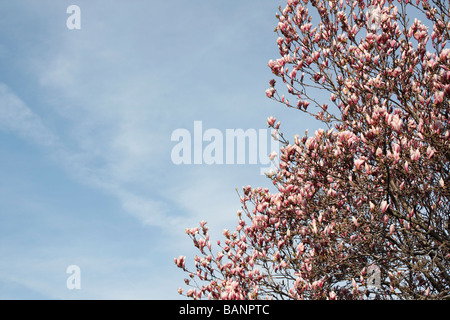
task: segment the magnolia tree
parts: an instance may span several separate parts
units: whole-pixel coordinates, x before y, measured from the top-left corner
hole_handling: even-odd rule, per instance
[[[243,210],[238,211],[238,222],[235,230],[223,230],[224,239],[212,247],[206,222],[201,222],[199,227],[185,230],[201,254],[195,257],[193,269],[189,269],[184,256],[175,259],[175,263],[187,273],[187,288],[178,292],[193,298],[232,299],[450,299],[450,214],[449,193],[450,129],[449,125],[450,65],[450,51],[447,47],[450,30],[449,0],[408,1],[352,0],[288,0],[277,16],[278,45],[281,58],[267,63],[279,81],[271,80],[266,96],[323,122],[323,128],[311,135],[295,136],[290,143],[280,134],[281,146],[277,171],[267,174],[276,189],[244,187],[240,196]],[[267,124],[274,130],[279,130],[281,124],[270,116]]]

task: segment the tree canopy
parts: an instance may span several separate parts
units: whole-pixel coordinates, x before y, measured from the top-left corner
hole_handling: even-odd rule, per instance
[[[206,222],[202,221],[198,228],[187,228],[186,232],[200,252],[194,259],[194,270],[188,269],[184,255],[174,260],[188,275],[186,283],[191,289],[178,291],[192,298],[232,299],[450,299],[450,220],[449,187],[450,133],[449,129],[450,51],[448,44],[450,28],[450,1],[318,0],[288,0],[284,8],[278,8],[276,32],[280,57],[267,63],[277,79],[270,79],[267,97],[322,122],[324,127],[313,134],[297,135],[290,142],[282,137],[277,171],[267,174],[277,191],[273,193],[267,188],[244,187],[240,196],[242,205],[235,230],[223,230],[224,240],[217,242],[218,252],[212,247]],[[282,125],[270,116],[267,122],[270,128],[279,131]]]

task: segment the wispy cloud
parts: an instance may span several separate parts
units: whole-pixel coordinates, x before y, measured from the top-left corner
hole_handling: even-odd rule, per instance
[[[42,123],[41,119],[32,112],[21,99],[12,92],[6,84],[0,82],[0,129],[12,132],[23,138],[31,141],[40,146],[52,148],[57,148],[59,144],[58,138]]]
[[[230,221],[239,206],[238,196],[233,191],[236,186],[232,180],[242,174],[235,168],[187,166],[178,168],[167,162],[164,168],[158,168],[159,162],[151,164],[158,153],[153,153],[152,143],[155,139],[142,139],[142,135],[132,133],[140,127],[131,127],[126,130],[119,130],[112,139],[109,151],[106,155],[95,151],[100,141],[86,141],[81,150],[70,150],[60,138],[44,125],[40,117],[35,113],[5,84],[0,84],[0,128],[18,136],[44,150],[52,161],[58,165],[72,178],[79,182],[116,198],[126,212],[146,225],[153,226],[168,230],[178,227],[176,232],[182,231],[181,226],[186,226],[204,219],[217,226],[226,221]],[[139,184],[141,193],[133,191],[135,184]],[[161,170],[170,170],[171,165],[173,173],[165,173]],[[174,209],[176,207],[181,208],[183,214]],[[223,176],[224,169],[231,173]]]
[[[51,159],[59,165],[73,178],[80,182],[116,197],[120,202],[125,210],[145,224],[164,227],[163,220],[171,220],[165,209],[166,205],[161,201],[141,196],[129,191],[120,184],[125,183],[131,178],[125,176],[139,165],[134,165],[132,159],[130,164],[127,159],[116,159],[112,156],[111,162],[100,166],[96,165],[98,154],[89,155],[89,148],[81,152],[68,149],[58,137],[45,126],[39,116],[32,111],[21,99],[4,84],[0,84],[0,129],[10,132],[33,144],[44,149]],[[117,158],[124,151],[120,148],[134,149],[134,151],[126,153],[132,158],[138,153],[142,152],[131,135],[128,145],[123,139],[128,138],[120,135],[114,143],[119,143],[117,150]],[[115,165],[114,161],[123,162]]]

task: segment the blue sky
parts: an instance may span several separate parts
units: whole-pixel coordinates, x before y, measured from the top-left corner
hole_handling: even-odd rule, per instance
[[[174,265],[173,258],[184,254],[191,260],[196,253],[184,231],[185,227],[196,227],[200,220],[207,220],[215,240],[223,228],[234,228],[240,202],[235,189],[246,185],[270,187],[270,181],[259,173],[261,165],[175,165],[171,160],[171,151],[176,143],[171,140],[171,133],[180,127],[192,132],[194,120],[202,121],[204,129],[265,129],[268,115],[280,119],[289,136],[312,128],[311,120],[268,99],[264,92],[272,75],[266,63],[278,57],[275,13],[282,0],[239,1],[195,0],[154,1],[102,0],[90,1],[18,0],[0,1],[0,299],[178,299],[177,287],[183,287],[184,273]],[[81,8],[81,30],[68,30],[66,8],[74,3]],[[66,268],[74,264],[81,268],[81,290],[68,290]]]

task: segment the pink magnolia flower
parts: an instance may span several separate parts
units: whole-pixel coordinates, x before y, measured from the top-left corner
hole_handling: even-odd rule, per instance
[[[274,95],[276,91],[275,88],[270,88],[265,91],[266,95],[268,98],[272,98]]]
[[[217,257],[217,261],[220,261],[224,255],[222,252],[219,252],[216,257]]]
[[[179,267],[184,269],[185,267],[185,258],[187,257],[183,256],[179,256],[179,257],[174,259],[175,265],[176,263],[177,267]]]
[[[400,153],[401,148],[399,144],[395,143],[393,143],[392,146],[393,151],[397,153]]]
[[[272,162],[277,156],[277,153],[275,152],[271,152],[269,156],[269,158]]]
[[[356,282],[354,278],[353,277],[352,282],[354,292],[358,292],[359,290],[359,286]]]
[[[306,101],[302,101],[302,105],[305,110],[307,109],[310,103],[309,102],[305,100]]]
[[[269,126],[273,126],[275,124],[276,120],[277,119],[271,116],[267,119],[267,122]]]
[[[204,246],[205,248],[206,243],[205,239],[201,238],[197,240],[199,241],[197,242],[200,250],[203,251]]]
[[[312,224],[312,230],[314,234],[318,234],[316,233],[318,232],[316,219],[313,219]]]
[[[193,289],[189,289],[187,292],[187,297],[193,297],[195,292],[195,290]]]
[[[378,64],[380,57],[378,54],[377,56],[375,56],[373,60],[374,64]]]
[[[381,203],[380,210],[381,208],[382,214],[383,212],[384,214],[389,207],[389,203],[388,205],[387,201],[383,200]]]
[[[271,135],[275,141],[279,141],[278,132],[278,131],[276,128],[274,131],[273,129]]]
[[[300,243],[297,247],[297,250],[301,253],[299,254],[303,254],[305,248],[303,244],[304,243]]]
[[[392,120],[391,125],[394,130],[398,133],[400,133],[403,125],[402,121],[398,115],[395,115]]]
[[[376,151],[376,155],[377,157],[381,157],[383,154],[383,152],[381,148],[379,146]]]
[[[411,146],[410,153],[411,161],[415,161],[419,159],[420,157],[420,150],[418,149],[414,150]]]
[[[409,173],[409,164],[407,160],[404,165],[404,168],[407,173]]]
[[[290,78],[293,79],[296,77],[297,71],[296,69],[293,69],[290,75]]]
[[[435,93],[435,95],[434,95],[436,103],[442,103],[444,98],[444,91],[440,91],[440,92]]]
[[[363,163],[364,165],[365,160],[363,159],[358,159],[354,161],[355,166],[358,171]]]
[[[356,228],[357,227],[359,226],[359,224],[357,220],[354,216],[350,217],[352,218],[352,221]]]
[[[399,162],[400,156],[400,149],[401,149],[399,145],[397,143],[393,143],[393,144],[392,148],[394,152],[393,154],[394,162],[397,163]]]
[[[392,235],[395,230],[395,225],[393,224],[392,223],[389,229],[389,234]]]
[[[428,159],[431,159],[435,153],[436,151],[433,147],[429,146],[428,145],[427,151]]]

